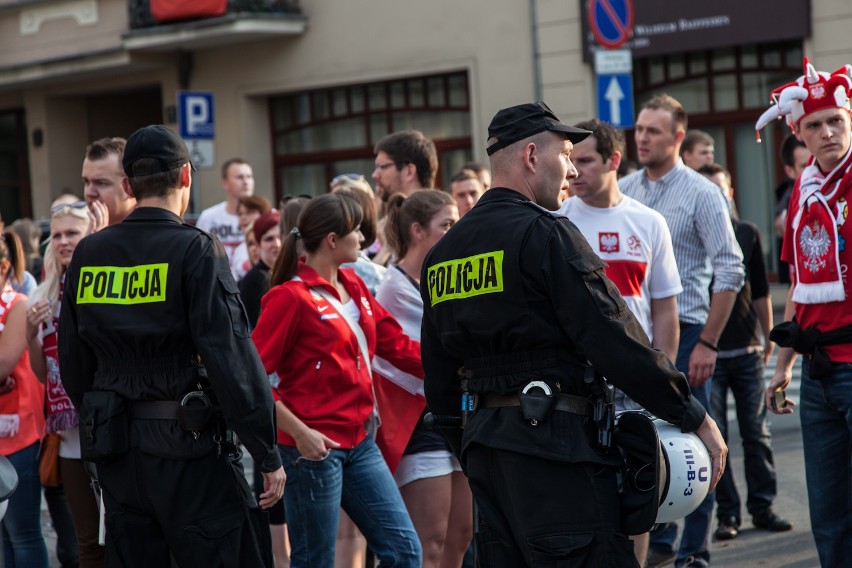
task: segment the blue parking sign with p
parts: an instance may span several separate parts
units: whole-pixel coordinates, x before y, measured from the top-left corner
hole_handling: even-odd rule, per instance
[[[214,117],[214,106],[213,93],[207,92],[179,91],[178,96],[178,117],[180,136],[185,139],[211,140],[215,138]]]

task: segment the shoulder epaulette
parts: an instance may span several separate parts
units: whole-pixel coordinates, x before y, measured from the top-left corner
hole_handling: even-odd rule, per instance
[[[549,210],[534,202],[530,200],[518,200],[518,202],[530,207],[534,209],[538,212],[547,216],[551,219],[555,221],[561,217],[554,212]]]

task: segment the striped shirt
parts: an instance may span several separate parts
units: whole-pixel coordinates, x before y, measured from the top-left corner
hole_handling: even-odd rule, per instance
[[[679,158],[674,167],[654,184],[647,179],[644,169],[618,180],[619,189],[624,193],[662,214],[670,229],[677,266],[682,281],[683,291],[677,298],[679,320],[684,323],[705,325],[709,314],[711,278],[713,282],[712,293],[727,291],[738,292],[744,283],[743,257],[732,228],[729,211],[719,188],[701,175],[685,166]]]

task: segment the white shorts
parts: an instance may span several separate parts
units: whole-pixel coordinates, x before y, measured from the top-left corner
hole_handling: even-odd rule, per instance
[[[446,475],[456,471],[461,471],[461,467],[457,459],[447,450],[435,450],[406,455],[401,458],[394,477],[398,487],[402,487],[414,481],[421,479]]]

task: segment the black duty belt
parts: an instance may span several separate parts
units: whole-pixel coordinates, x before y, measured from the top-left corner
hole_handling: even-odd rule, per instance
[[[553,408],[554,410],[572,413],[584,416],[592,416],[592,403],[587,399],[574,395],[559,393]],[[507,395],[485,394],[483,395],[477,395],[476,405],[478,408],[515,407],[520,407],[520,400],[518,395]]]
[[[129,406],[131,419],[138,420],[177,420],[179,416],[180,403],[173,401],[130,401]]]
[[[129,412],[131,420],[176,420],[179,426],[185,430],[192,431],[197,437],[197,433],[206,428],[214,414],[214,410],[208,397],[201,391],[190,391],[182,397],[181,402],[171,401],[129,401]],[[191,405],[193,401],[197,403]]]

